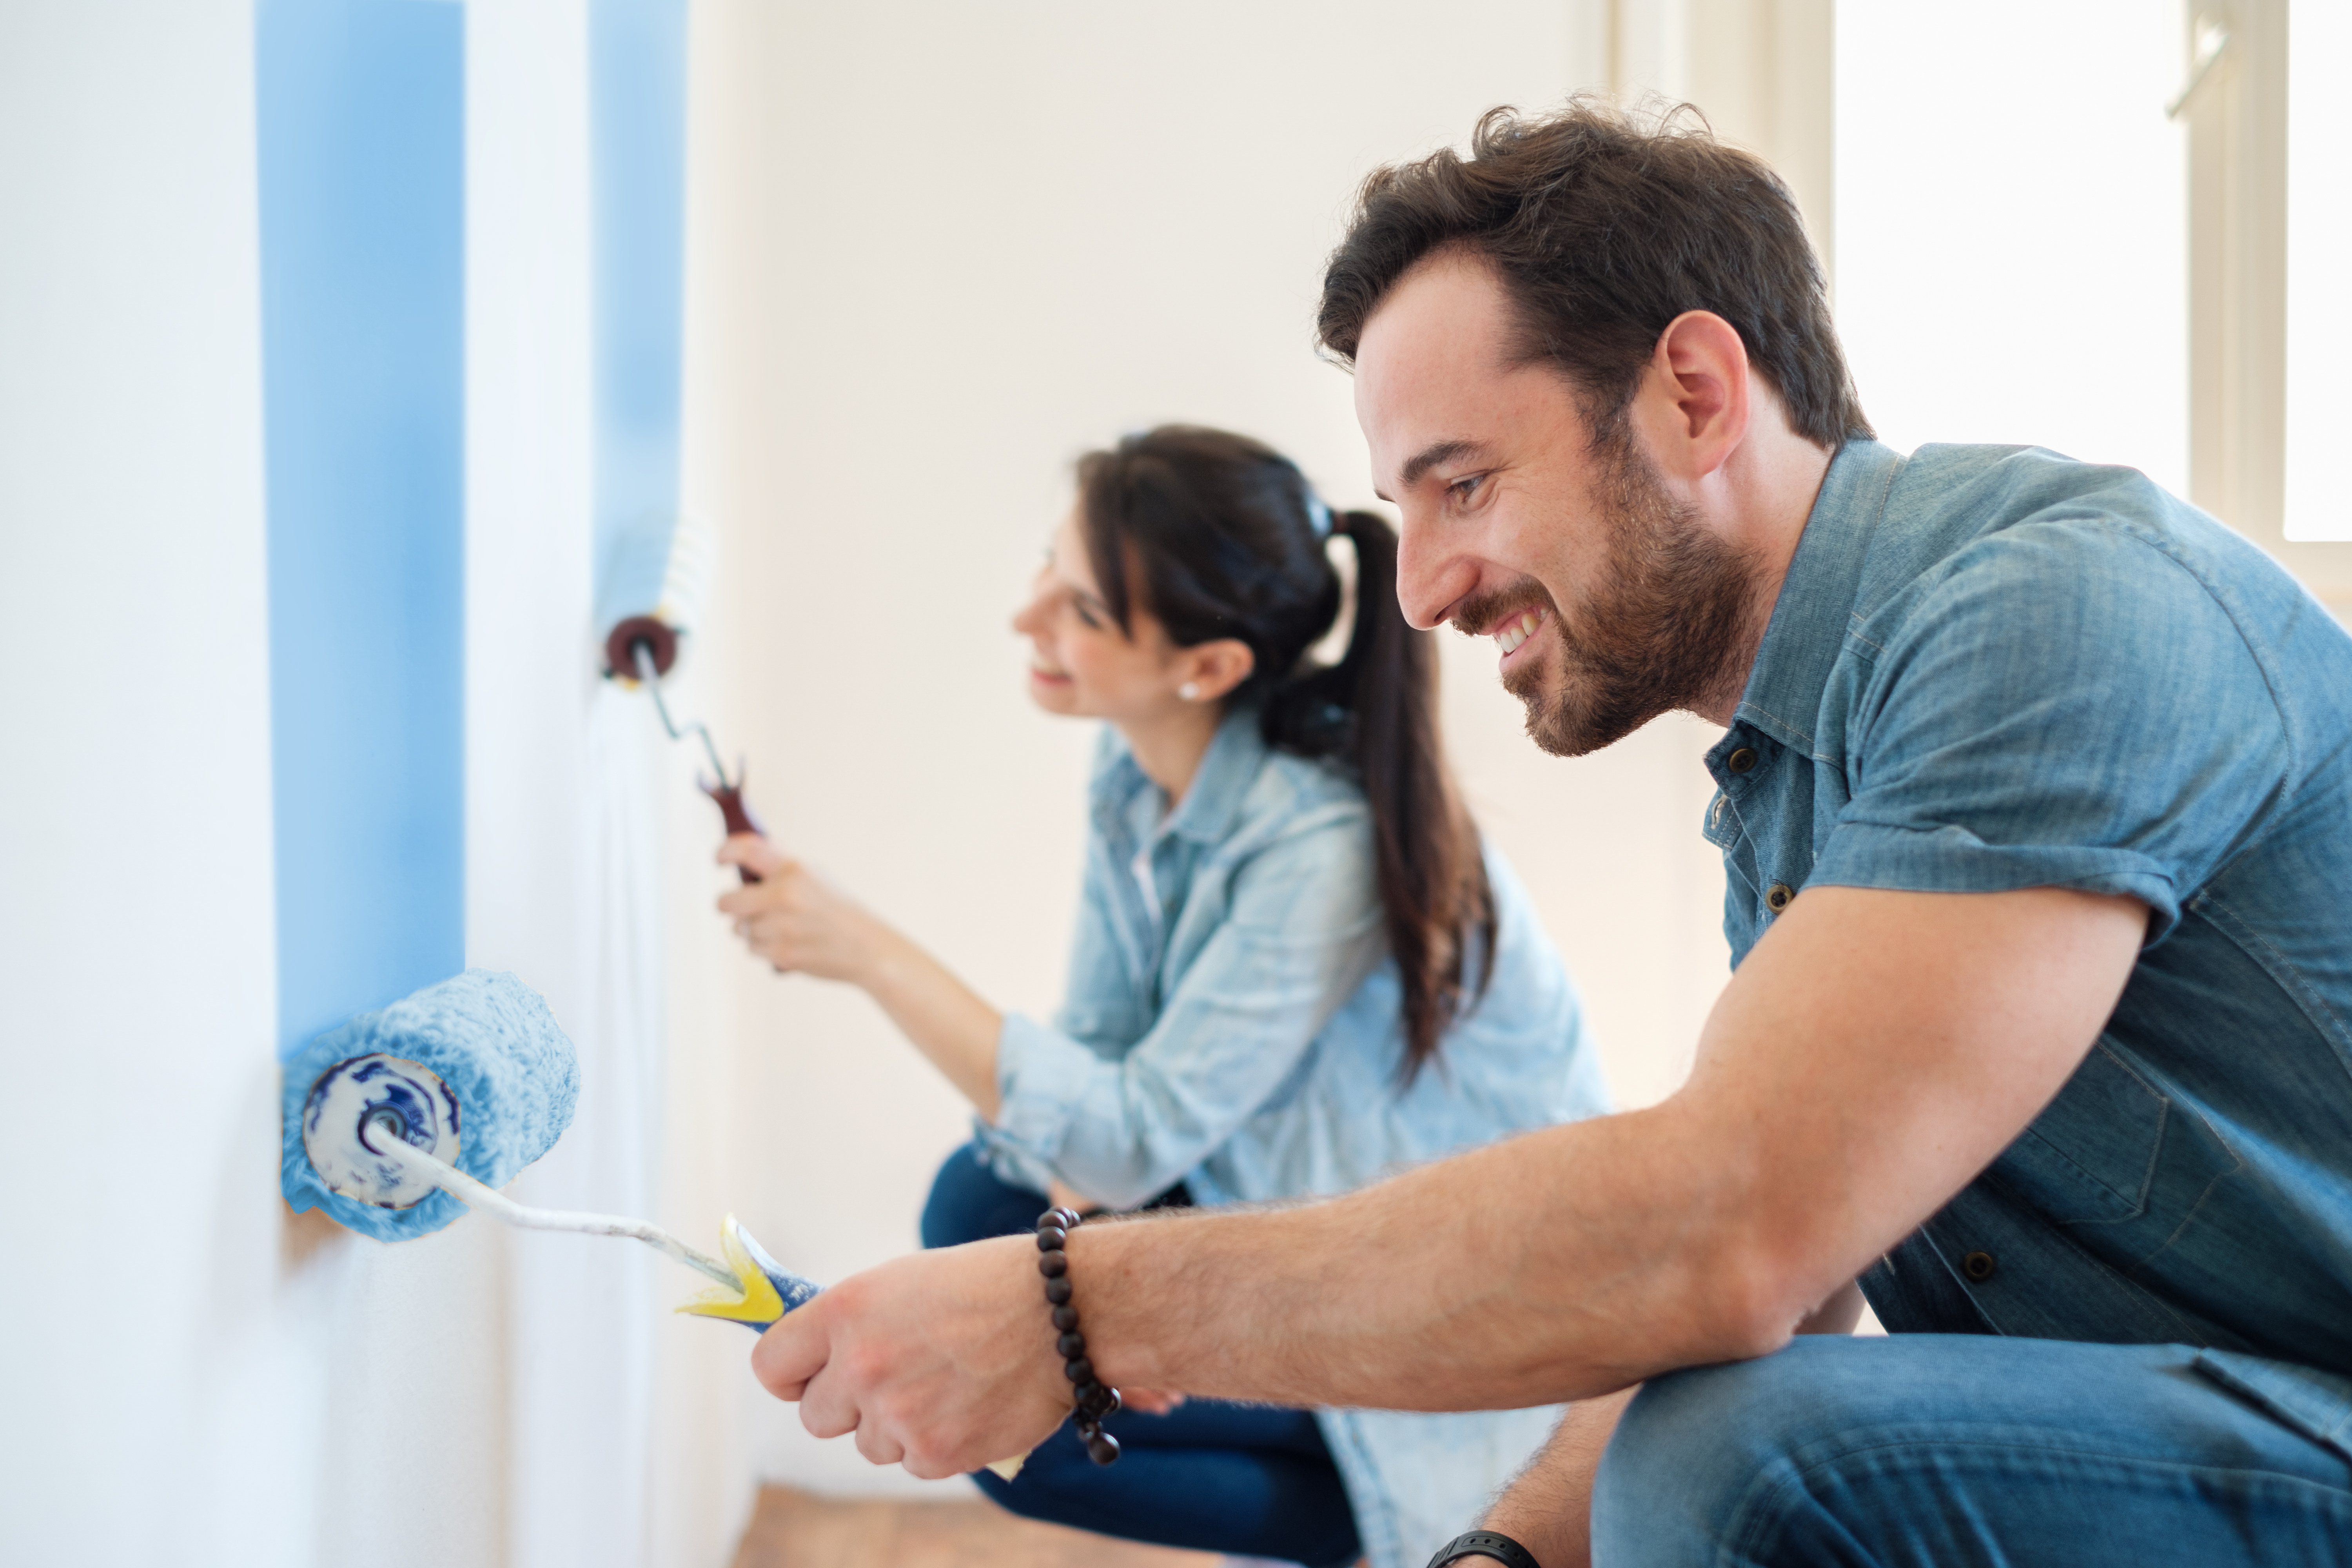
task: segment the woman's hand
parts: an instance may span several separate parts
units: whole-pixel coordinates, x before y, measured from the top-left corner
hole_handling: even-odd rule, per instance
[[[1003,1017],[922,949],[757,835],[730,837],[718,852],[719,863],[747,868],[763,879],[721,897],[717,903],[752,952],[782,973],[802,973],[856,985],[866,992],[986,1120],[997,1115],[996,1051]]]
[[[719,898],[718,906],[752,952],[782,973],[802,973],[865,985],[891,931],[881,921],[762,837],[744,833],[729,837],[717,853],[719,863],[747,868],[762,879]]]

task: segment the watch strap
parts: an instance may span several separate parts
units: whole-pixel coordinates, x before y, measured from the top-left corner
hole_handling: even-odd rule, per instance
[[[1506,1568],[1541,1568],[1532,1552],[1510,1537],[1493,1531],[1475,1530],[1458,1536],[1442,1547],[1431,1560],[1428,1568],[1442,1568],[1465,1557],[1484,1556],[1504,1564]]]

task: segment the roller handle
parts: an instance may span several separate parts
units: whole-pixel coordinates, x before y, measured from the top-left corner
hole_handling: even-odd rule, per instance
[[[699,787],[719,806],[728,836],[749,834],[765,837],[764,831],[752,816],[742,798],[740,787],[741,770],[739,766],[737,782],[732,784],[702,782]],[[763,879],[749,867],[738,866],[741,883],[747,885],[759,884]]]

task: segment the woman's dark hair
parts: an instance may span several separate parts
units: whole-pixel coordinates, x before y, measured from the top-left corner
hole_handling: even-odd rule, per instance
[[[1255,668],[1228,700],[1256,704],[1265,742],[1294,755],[1337,760],[1352,772],[1369,803],[1386,936],[1402,981],[1405,1082],[1433,1056],[1445,1031],[1475,1003],[1490,973],[1496,916],[1476,834],[1443,758],[1436,718],[1434,639],[1405,623],[1396,597],[1397,533],[1375,513],[1327,511],[1296,465],[1259,441],[1213,429],[1170,425],[1133,436],[1078,461],[1080,514],[1090,561],[1108,609],[1124,632],[1139,602],[1181,647],[1233,637],[1251,648]],[[1326,532],[1350,539],[1358,563],[1354,619],[1344,658],[1328,667],[1310,663],[1307,652],[1333,627],[1342,599],[1340,579],[1325,550]]]
[[[1323,345],[1352,362],[1367,321],[1391,288],[1423,258],[1447,247],[1462,247],[1493,265],[1514,305],[1520,362],[1554,363],[1581,393],[1596,435],[1607,435],[1626,405],[1666,325],[1686,310],[1710,310],[1734,326],[1756,371],[1777,390],[1793,430],[1824,448],[1873,432],[1855,395],[1828,309],[1823,277],[1790,191],[1761,159],[1717,141],[1693,110],[1644,121],[1581,97],[1553,115],[1527,118],[1500,107],[1480,118],[1465,160],[1452,150],[1377,170],[1365,180],[1348,231],[1328,262],[1317,331]]]

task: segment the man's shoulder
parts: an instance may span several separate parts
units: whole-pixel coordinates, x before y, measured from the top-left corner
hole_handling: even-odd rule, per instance
[[[1881,644],[1923,617],[1949,616],[1958,605],[1978,605],[2029,637],[2038,606],[2061,615],[2105,611],[2119,641],[2179,633],[2183,616],[2241,634],[2303,595],[2290,576],[2258,548],[2134,468],[2082,462],[2032,447],[1929,446],[1915,453],[1891,488],[1856,604],[1857,621],[1876,624],[1869,641]]]
[[[1934,715],[1933,733],[2063,723],[2042,740],[2044,759],[2093,743],[2191,749],[2191,730],[2213,743],[2281,753],[2294,776],[2352,747],[2352,637],[2286,571],[2252,543],[2135,470],[2081,463],[2034,448],[1922,447],[1889,490],[1819,728],[1850,747],[1885,737],[1882,717]]]
[[[1889,489],[1876,554],[1884,554],[1894,572],[1874,571],[1873,576],[1899,575],[1906,562],[1923,568],[1983,540],[2024,528],[2055,529],[2064,542],[2086,555],[2110,552],[2136,557],[2126,541],[2150,544],[2206,572],[2278,571],[2266,557],[2229,529],[2133,468],[2081,461],[2036,447],[1927,446],[1913,455]]]

